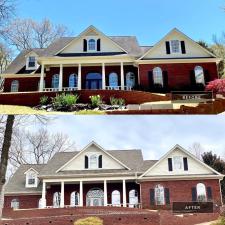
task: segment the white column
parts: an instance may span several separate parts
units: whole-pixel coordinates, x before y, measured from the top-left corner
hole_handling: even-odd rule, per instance
[[[63,85],[63,66],[64,65],[60,64],[60,68],[59,79],[59,91],[62,91]]]
[[[105,90],[106,88],[106,78],[105,67],[105,63],[102,63],[102,89]]]
[[[39,85],[39,91],[42,92],[44,88],[44,72],[45,66],[44,63],[41,67],[41,75]]]
[[[82,74],[80,73],[82,73],[81,64],[79,64],[78,67],[78,90],[81,90],[82,88],[82,79],[81,78]]]
[[[42,195],[41,206],[42,208],[46,208],[46,184],[47,183],[43,182],[42,189]]]
[[[80,181],[80,193],[79,194],[80,198],[80,202],[78,203],[80,203],[80,207],[83,207],[83,181]]]
[[[127,207],[127,203],[126,192],[126,182],[127,181],[123,180],[123,207]]]
[[[107,182],[108,181],[104,180],[104,206],[107,206],[108,205],[107,194]]]
[[[125,83],[124,76],[124,65],[122,61],[121,64],[121,89],[124,90]]]
[[[64,208],[64,183],[62,180],[61,185],[61,193],[60,206],[62,208]]]

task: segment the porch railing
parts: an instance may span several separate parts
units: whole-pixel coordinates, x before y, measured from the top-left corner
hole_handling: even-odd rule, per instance
[[[122,90],[122,87],[120,86],[106,86],[106,90]],[[77,91],[78,89],[78,87],[66,87],[62,88],[62,91]],[[59,90],[59,88],[44,88],[43,91],[46,92],[58,92]],[[129,91],[133,90],[132,89],[130,86],[126,86],[125,85],[124,90]]]
[[[63,91],[77,91],[78,89],[78,87],[65,87],[64,86]]]
[[[122,90],[122,86],[106,86],[106,90]],[[124,86],[124,90],[130,91],[133,89],[129,86]]]
[[[59,88],[44,88],[43,91],[46,92],[58,92],[59,90]]]

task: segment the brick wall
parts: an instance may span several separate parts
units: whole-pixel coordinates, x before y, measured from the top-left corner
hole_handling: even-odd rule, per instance
[[[160,67],[163,71],[167,71],[168,75],[168,82],[169,90],[182,90],[186,87],[191,86],[190,73],[194,70],[195,66],[202,66],[204,70],[207,70],[209,74],[210,81],[211,81],[218,78],[217,66],[216,63],[176,63],[172,64],[145,64],[139,65],[140,82],[143,87],[148,88],[149,86],[149,79],[148,72],[153,70],[156,67]]]
[[[192,188],[197,186],[196,185],[199,183],[203,183],[207,187],[211,187],[212,189],[212,194],[213,202],[216,204],[221,205],[221,201],[220,186],[219,180],[186,180],[188,181],[182,180],[183,181],[176,180],[178,181],[156,181],[158,182],[149,181],[141,182],[141,199],[142,207],[145,208],[169,208],[172,206],[165,206],[161,207],[157,206],[151,206],[150,203],[150,189],[154,189],[156,185],[160,184],[161,185],[165,188],[169,188],[170,192],[170,203],[175,202],[192,202]]]

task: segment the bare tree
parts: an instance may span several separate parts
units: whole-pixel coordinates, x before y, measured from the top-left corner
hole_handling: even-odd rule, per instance
[[[0,25],[2,26],[10,19],[13,14],[14,16],[15,10],[15,1],[13,0],[0,0]]]
[[[12,54],[13,56],[12,50],[7,47],[7,46],[2,43],[0,43],[0,73],[1,73],[5,70],[12,60]]]
[[[189,147],[190,153],[191,151],[193,155],[194,154],[198,159],[202,160],[202,155],[204,151],[204,149],[200,143],[196,142],[192,144],[193,145]]]
[[[52,157],[55,153],[60,152],[70,151],[75,149],[75,143],[70,140],[68,136],[61,133],[51,133],[46,129],[42,128],[36,132],[26,132],[23,130],[19,130],[15,131],[14,136],[11,147],[10,154],[10,164],[15,168],[22,164],[44,164],[48,162]]]
[[[37,22],[31,19],[18,19],[13,21],[10,25],[6,27],[2,33],[2,35],[7,43],[14,46],[20,51],[25,49],[40,48],[45,48],[51,43],[58,38],[59,38],[68,34],[68,30],[65,26],[61,25],[54,25],[50,20],[46,19],[40,22]]]

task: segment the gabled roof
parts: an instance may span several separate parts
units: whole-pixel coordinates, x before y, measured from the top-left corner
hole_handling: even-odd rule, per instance
[[[27,174],[31,171],[36,172],[34,173],[39,174],[39,172],[35,169],[32,167],[28,169],[24,174]]]
[[[182,32],[176,28],[175,28],[173,29],[165,36],[151,48],[140,57],[139,60],[143,59],[144,57],[150,53],[155,49],[162,43],[167,39],[167,37],[176,32],[180,34],[190,41],[196,46],[200,48],[204,51],[210,55],[214,58],[216,58],[218,57],[211,52],[206,49],[186,35]]]
[[[188,151],[184,149],[184,148],[177,144],[178,145],[175,145],[172,149],[159,159],[159,161],[158,161],[144,173],[139,177],[142,178],[144,177],[150,172],[165,159],[174,151],[178,149],[183,152],[191,158],[203,166],[211,171],[215,174],[219,176],[223,176],[223,175],[212,168],[200,160]]]
[[[100,150],[110,157],[118,163],[125,168],[129,170],[131,170],[128,166],[123,163],[118,159],[116,158],[102,147],[98,144],[95,142],[93,141],[90,143],[85,147],[77,154],[72,158],[56,171],[56,173],[62,170],[63,170],[63,167],[64,169],[66,165],[67,165],[74,160],[85,151],[91,146],[93,145],[97,147]]]

